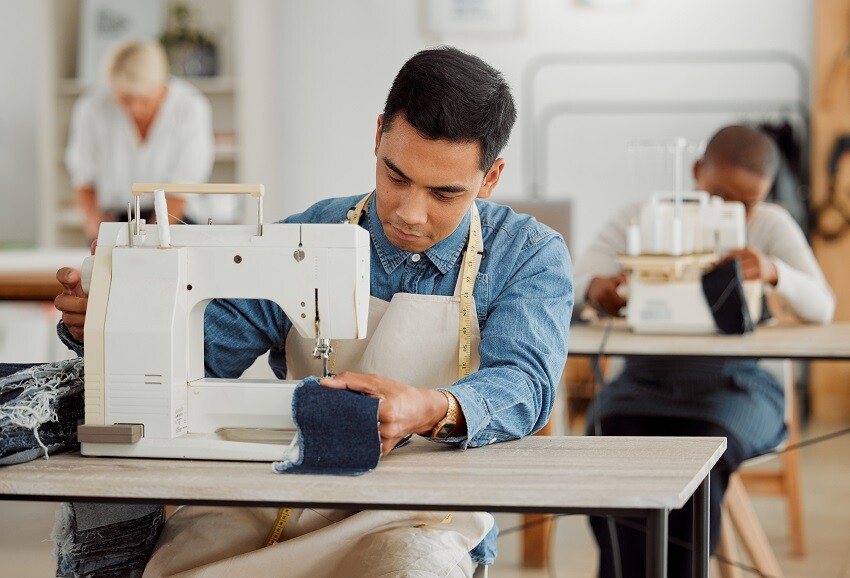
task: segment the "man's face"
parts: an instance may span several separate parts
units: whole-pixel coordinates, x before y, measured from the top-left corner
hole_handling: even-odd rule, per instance
[[[393,245],[405,251],[422,252],[451,235],[458,226],[475,199],[489,197],[498,180],[504,165],[503,159],[497,159],[486,173],[480,169],[481,150],[479,142],[453,142],[445,140],[432,140],[422,137],[400,113],[393,120],[389,130],[383,131],[383,116],[378,117],[375,151],[376,157],[376,204],[378,216],[387,237]]]
[[[136,94],[117,87],[113,87],[113,93],[117,101],[123,110],[137,123],[144,123],[152,121],[156,114],[160,105],[164,98],[167,87],[163,86],[148,94]]]
[[[696,188],[720,197],[726,201],[738,201],[744,204],[748,221],[752,218],[758,206],[766,197],[773,181],[768,177],[759,175],[742,167],[726,163],[719,163],[698,161],[694,168],[694,175],[696,182]]]

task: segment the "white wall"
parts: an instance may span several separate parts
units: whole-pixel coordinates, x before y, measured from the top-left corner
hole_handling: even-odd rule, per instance
[[[278,2],[275,17],[278,43],[276,69],[278,175],[267,205],[269,215],[284,215],[302,209],[320,198],[364,192],[374,187],[374,125],[396,71],[418,49],[445,42],[477,54],[504,73],[513,88],[521,116],[504,155],[508,165],[495,199],[528,196],[531,178],[523,164],[523,132],[528,119],[521,83],[524,68],[534,57],[545,52],[584,54],[591,52],[679,52],[749,50],[783,50],[810,62],[812,0],[636,0],[634,8],[617,10],[594,10],[567,0],[519,0],[523,14],[523,31],[505,41],[468,37],[427,38],[422,32],[421,13],[423,2],[388,0]],[[570,198],[574,204],[573,252],[581,251],[614,208],[637,194],[629,189],[627,143],[636,138],[671,138],[680,135],[699,142],[722,123],[743,118],[733,111],[724,115],[588,115],[560,117],[551,124],[545,197]],[[657,68],[549,68],[538,77],[535,114],[559,98],[601,100],[648,98],[794,97],[795,76],[781,67],[664,67]],[[743,120],[761,120],[755,114]]]
[[[39,61],[41,20],[43,13],[41,2],[23,2],[16,0],[0,0],[0,87],[0,176],[0,243],[9,242],[34,243],[38,237],[39,159],[37,150],[38,104],[41,71],[33,64]]]

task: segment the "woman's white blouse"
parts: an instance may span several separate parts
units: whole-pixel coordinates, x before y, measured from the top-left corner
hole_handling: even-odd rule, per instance
[[[107,87],[101,86],[81,97],[74,105],[65,160],[74,188],[89,186],[94,188],[100,208],[106,211],[125,211],[132,198],[130,186],[135,182],[204,183],[209,180],[214,160],[214,148],[211,107],[206,97],[187,81],[173,77],[169,80],[167,93],[144,142],[139,142],[138,132],[133,122],[121,108]],[[188,195],[187,216],[197,221],[205,221],[204,200],[196,195]],[[153,198],[149,195],[142,199],[143,208],[153,207]]]

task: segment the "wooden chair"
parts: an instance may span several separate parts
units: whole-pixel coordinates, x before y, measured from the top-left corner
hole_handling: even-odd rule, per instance
[[[766,576],[781,578],[782,571],[752,506],[749,495],[761,495],[780,496],[786,501],[788,529],[791,553],[796,556],[804,556],[806,551],[802,500],[801,475],[798,452],[793,450],[779,455],[780,467],[774,471],[752,471],[745,468],[771,457],[755,458],[746,462],[743,469],[731,477],[726,493],[720,542],[717,549],[717,554],[729,560],[738,560],[733,535],[744,549],[753,566]],[[793,375],[793,368],[790,360],[761,361],[762,366],[776,376],[784,387],[786,404],[786,422],[789,433],[787,440],[776,449],[781,449],[787,444],[794,445],[799,442],[799,421]],[[738,578],[741,574],[737,568],[721,563],[720,574],[722,578]]]

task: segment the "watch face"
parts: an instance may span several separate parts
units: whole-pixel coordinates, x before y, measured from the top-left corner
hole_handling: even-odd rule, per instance
[[[448,437],[450,432],[454,429],[455,424],[451,423],[446,423],[435,433],[434,437],[438,439],[443,439]]]

